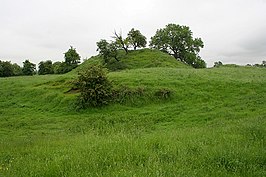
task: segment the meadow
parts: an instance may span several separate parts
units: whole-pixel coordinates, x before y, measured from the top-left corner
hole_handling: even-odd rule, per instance
[[[0,176],[145,176],[266,176],[266,76],[266,70],[262,68],[244,67],[226,67],[203,69],[193,69],[187,66],[179,67],[168,64],[145,65],[141,63],[139,68],[133,62],[127,65],[128,69],[109,72],[108,76],[115,86],[127,90],[142,90],[132,95],[125,95],[125,99],[107,106],[77,111],[73,106],[78,93],[71,92],[72,83],[77,77],[77,70],[63,75],[24,76],[7,78],[0,78]],[[159,91],[166,90],[170,92],[170,96],[166,98],[155,95]],[[80,68],[87,68],[85,63]]]

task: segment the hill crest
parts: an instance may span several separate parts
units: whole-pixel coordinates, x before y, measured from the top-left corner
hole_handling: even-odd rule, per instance
[[[192,67],[182,62],[177,60],[173,57],[170,55],[166,53],[164,53],[158,50],[146,49],[141,49],[139,50],[131,51],[127,54],[123,51],[119,51],[118,57],[119,61],[114,60],[116,59],[110,59],[109,63],[105,66],[111,71],[117,71],[127,69],[151,68],[158,67],[179,68],[192,68]],[[89,66],[93,64],[102,64],[103,62],[103,58],[99,55],[90,58],[84,62],[77,68],[73,71],[81,71]]]

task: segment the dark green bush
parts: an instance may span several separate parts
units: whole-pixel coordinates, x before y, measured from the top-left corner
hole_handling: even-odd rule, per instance
[[[108,79],[106,73],[106,69],[105,69],[100,66],[93,65],[95,66],[90,66],[90,68],[84,72],[79,74],[78,79],[75,85],[80,91],[80,95],[78,96],[77,105],[79,109],[80,109],[92,106],[93,107],[99,107],[105,105],[107,105],[110,101],[112,93],[112,84]]]

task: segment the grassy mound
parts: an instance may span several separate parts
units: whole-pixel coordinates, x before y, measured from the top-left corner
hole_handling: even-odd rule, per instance
[[[118,57],[120,61],[119,62],[114,59],[111,59],[111,60],[106,66],[109,70],[114,71],[127,69],[148,68],[156,67],[187,68],[191,68],[191,67],[179,61],[178,61],[173,57],[168,54],[162,52],[157,50],[145,49],[140,49],[142,50],[131,51],[127,54],[123,51],[119,51],[119,53]],[[80,65],[74,72],[81,71],[82,69],[86,69],[89,65],[97,63],[97,64],[101,64],[103,60],[100,56],[94,56],[89,59]]]
[[[117,87],[123,87],[128,90],[139,90],[145,94],[134,97],[128,97],[120,103],[112,104],[102,108],[92,108],[78,112],[72,109],[72,104],[77,94],[70,92],[71,81],[77,77],[74,72],[64,75],[52,75],[24,77],[0,78],[0,176],[265,176],[266,147],[266,108],[266,69],[238,67],[234,68],[193,69],[169,67],[126,69],[119,72],[110,72],[108,76]],[[172,94],[170,99],[149,99],[159,91],[170,90]],[[132,64],[135,68],[138,64]]]

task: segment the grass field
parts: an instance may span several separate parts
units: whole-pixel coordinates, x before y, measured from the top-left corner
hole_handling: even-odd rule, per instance
[[[133,68],[117,72],[111,72],[107,75],[117,87],[129,89],[141,89],[143,94],[126,97],[123,101],[101,108],[92,108],[80,111],[74,111],[73,106],[77,94],[68,92],[71,88],[71,83],[77,76],[75,71],[64,75],[51,75],[24,77],[0,78],[0,176],[162,176],[266,176],[266,75],[266,70],[258,68],[239,67],[233,68],[227,67],[195,70],[188,67],[179,67],[161,66],[156,68],[152,67]],[[156,97],[155,93],[164,89],[171,91],[171,97],[166,99]]]

